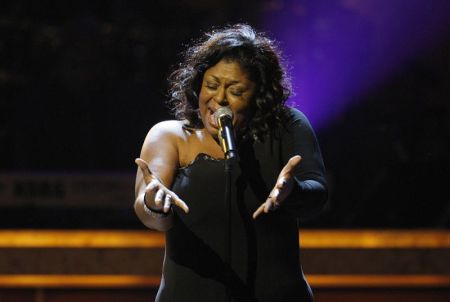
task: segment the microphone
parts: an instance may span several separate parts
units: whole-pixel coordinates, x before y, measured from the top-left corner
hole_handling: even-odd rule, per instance
[[[232,160],[238,159],[238,155],[236,146],[235,141],[234,132],[232,122],[233,118],[233,114],[230,108],[226,106],[227,107],[221,107],[214,112],[214,117],[219,127],[219,135],[218,135],[220,143],[226,159],[234,159]]]

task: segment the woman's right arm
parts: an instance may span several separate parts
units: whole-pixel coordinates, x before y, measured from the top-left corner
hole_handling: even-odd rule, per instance
[[[157,124],[150,130],[146,137],[141,150],[140,159],[135,160],[139,167],[138,168],[136,177],[135,192],[135,198],[134,208],[137,215],[143,224],[150,228],[161,231],[167,231],[172,225],[173,214],[169,206],[173,204],[180,206],[183,210],[188,211],[186,204],[174,193],[167,188],[171,187],[179,165],[178,146],[178,140],[182,130],[180,121],[166,121]]]

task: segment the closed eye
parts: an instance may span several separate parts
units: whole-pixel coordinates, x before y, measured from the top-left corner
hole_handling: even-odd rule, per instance
[[[231,94],[235,96],[242,96],[243,92],[241,91],[231,91]]]

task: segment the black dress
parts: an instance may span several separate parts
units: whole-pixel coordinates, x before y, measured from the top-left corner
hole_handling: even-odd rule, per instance
[[[318,212],[326,200],[326,187],[323,164],[317,141],[309,123],[303,114],[292,108],[290,117],[286,122],[286,127],[277,131],[262,142],[253,142],[239,146],[240,161],[232,165],[231,188],[231,265],[224,262],[226,227],[226,205],[224,200],[225,184],[225,161],[212,158],[205,154],[199,154],[191,164],[180,169],[172,188],[189,206],[191,212],[187,214],[174,207],[174,226],[166,233],[166,249],[162,280],[156,301],[164,302],[201,301],[216,302],[227,301],[227,295],[231,295],[231,301],[287,302],[292,301],[312,301],[312,294],[309,286],[304,278],[299,259],[298,218],[307,217]],[[290,157],[299,153],[303,158],[295,173],[296,185],[292,193],[278,210],[253,220],[252,214],[266,199],[274,185],[279,173]]]

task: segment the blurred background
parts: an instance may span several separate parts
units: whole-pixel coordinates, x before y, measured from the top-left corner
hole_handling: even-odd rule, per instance
[[[26,230],[105,230],[144,231],[133,210],[135,165],[146,132],[157,122],[172,118],[165,104],[168,74],[179,64],[182,51],[193,41],[212,28],[239,22],[247,23],[275,38],[284,54],[295,92],[289,102],[307,115],[316,131],[325,161],[330,189],[330,198],[323,212],[317,219],[301,223],[304,230],[427,230],[447,235],[450,227],[449,183],[450,179],[450,0],[299,0],[131,1],[119,0],[101,1],[1,0],[0,5],[0,228],[3,232]],[[405,263],[408,272],[414,272],[425,256],[440,260],[437,270],[417,270],[424,274],[446,275],[443,287],[449,292],[449,234],[435,246],[438,254],[425,254],[422,248],[415,264]],[[18,274],[17,260],[0,262],[1,274]],[[17,255],[17,246],[10,246],[0,238],[0,252]],[[0,301],[22,301],[17,296],[0,293]],[[44,293],[33,290],[33,301],[44,301]],[[362,263],[375,258],[367,253]],[[334,257],[327,254],[318,263]],[[379,297],[372,301],[388,301]],[[103,301],[98,296],[91,301]]]
[[[295,0],[235,1],[44,1],[2,0],[0,7],[0,228],[142,228],[132,210],[133,197],[134,160],[139,154],[144,137],[151,126],[159,121],[171,118],[165,105],[167,77],[178,63],[186,46],[213,27],[238,22],[246,22],[276,38],[285,55],[295,92],[290,102],[309,117],[318,137],[326,164],[331,193],[328,205],[321,217],[303,225],[309,227],[357,228],[448,228],[450,224],[450,207],[448,190],[450,165],[450,5],[448,0],[375,1],[344,0],[328,1]]]

